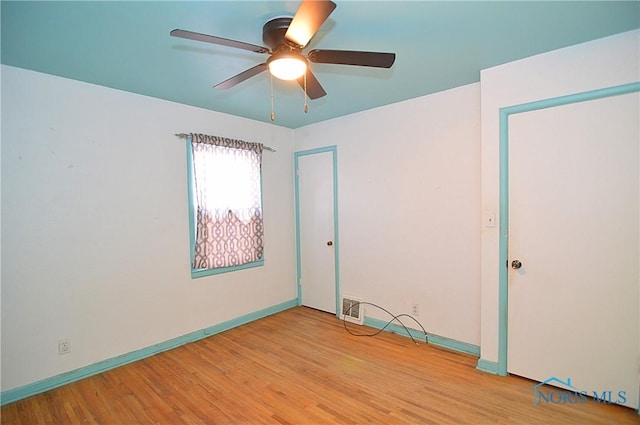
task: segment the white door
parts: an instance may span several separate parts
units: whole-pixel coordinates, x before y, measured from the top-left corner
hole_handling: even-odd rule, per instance
[[[509,195],[508,372],[542,382],[553,377],[563,381],[569,378],[573,387],[590,395],[612,391],[612,401],[637,409],[639,396],[640,314],[639,188],[640,95],[632,93],[512,115],[509,120]],[[519,270],[512,267],[512,261],[521,262]]]
[[[334,163],[333,159],[334,151],[326,151],[311,154],[298,156],[298,168],[297,172],[298,186],[299,241],[300,287],[301,300],[303,305],[332,313],[336,313],[335,243],[334,238]]]

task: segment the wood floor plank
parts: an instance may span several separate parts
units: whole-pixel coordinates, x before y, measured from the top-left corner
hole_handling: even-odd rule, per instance
[[[425,344],[416,345],[410,339],[386,332],[374,337],[357,337],[349,334],[335,316],[304,307],[298,307],[92,377],[2,407],[0,423],[4,425],[83,424],[127,425],[132,424],[407,424],[640,424],[640,417],[633,410],[619,406],[594,403],[533,405],[533,381],[513,376],[500,377],[475,370],[477,358]]]

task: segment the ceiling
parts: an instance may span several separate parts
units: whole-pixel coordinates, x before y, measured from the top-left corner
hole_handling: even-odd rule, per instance
[[[640,1],[634,1],[470,1],[336,1],[337,7],[309,44],[308,49],[333,49],[395,52],[398,58],[391,69],[382,69],[312,63],[312,69],[328,94],[322,98],[310,101],[308,114],[303,111],[304,95],[297,83],[274,80],[275,125],[293,128],[479,81],[480,70],[529,56],[622,32],[640,27]],[[268,73],[263,73],[227,90],[214,90],[211,86],[266,60],[266,55],[168,36],[171,30],[178,28],[262,45],[262,25],[272,17],[295,14],[299,1],[68,1],[1,1],[1,63],[270,123],[271,103]]]

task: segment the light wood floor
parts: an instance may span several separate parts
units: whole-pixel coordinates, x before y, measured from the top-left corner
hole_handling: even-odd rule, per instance
[[[640,424],[640,418],[634,410],[614,405],[598,405],[592,402],[572,405],[550,404],[533,406],[533,381],[517,377],[498,377],[475,370],[476,358],[424,344],[414,345],[410,339],[385,332],[375,337],[355,337],[345,331],[341,322],[332,315],[300,307],[249,324],[27,399],[1,407],[1,424],[111,424],[118,425],[141,424],[462,424]]]

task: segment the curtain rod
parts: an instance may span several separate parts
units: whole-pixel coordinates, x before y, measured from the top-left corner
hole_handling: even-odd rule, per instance
[[[175,136],[181,138],[181,139],[185,139],[190,136],[189,135],[184,133],[176,133]],[[263,149],[266,150],[273,152],[276,152],[276,150],[270,147],[263,145]]]

